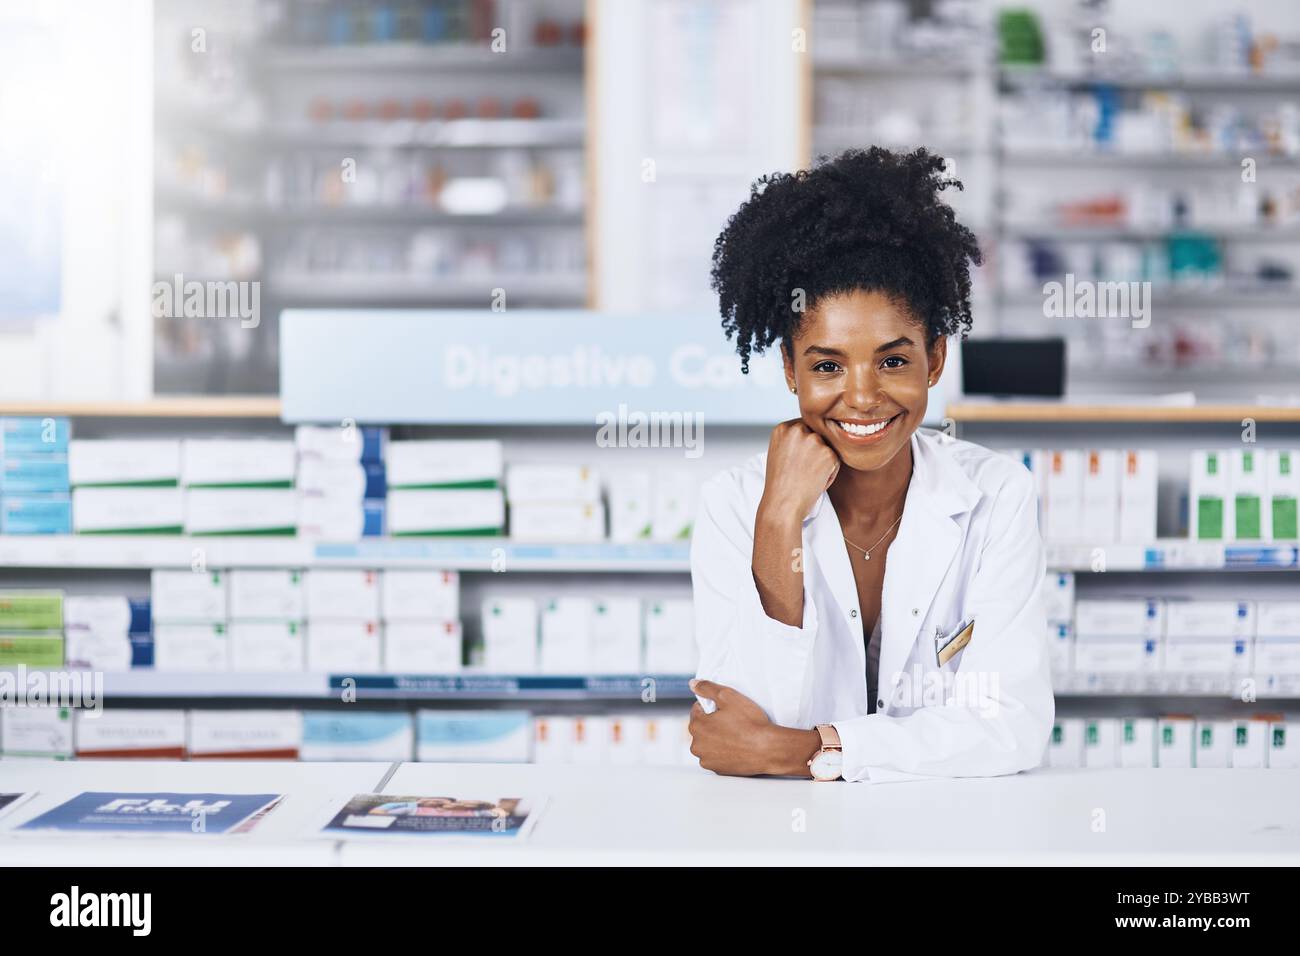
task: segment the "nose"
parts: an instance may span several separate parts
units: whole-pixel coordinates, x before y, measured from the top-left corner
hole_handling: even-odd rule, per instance
[[[873,365],[868,364],[851,367],[846,373],[843,397],[846,404],[865,415],[873,405],[877,404],[882,396],[878,377]]]

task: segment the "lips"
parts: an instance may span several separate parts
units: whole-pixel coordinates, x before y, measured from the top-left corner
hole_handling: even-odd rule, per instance
[[[878,441],[888,434],[896,424],[901,415],[899,414],[887,419],[880,419],[870,422],[860,422],[848,420],[831,420],[836,430],[844,438],[852,443],[863,444]]]

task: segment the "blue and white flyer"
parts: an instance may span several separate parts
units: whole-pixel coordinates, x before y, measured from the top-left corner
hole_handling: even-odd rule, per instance
[[[518,841],[526,838],[534,827],[544,801],[519,797],[483,799],[460,798],[445,796],[400,796],[366,793],[354,796],[335,811],[321,832],[322,836],[353,838],[359,837],[433,839],[467,837],[477,840],[495,840]]]
[[[85,792],[21,825],[16,832],[37,831],[44,833],[135,835],[221,835],[247,832],[283,798],[278,794],[176,793],[166,792]]]

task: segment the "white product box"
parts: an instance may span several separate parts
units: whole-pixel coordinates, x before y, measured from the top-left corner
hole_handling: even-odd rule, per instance
[[[461,623],[457,620],[421,622],[388,622],[384,628],[384,670],[390,673],[423,674],[442,674],[459,672],[462,668],[463,646]]]
[[[132,615],[130,600],[124,595],[65,595],[63,603],[63,616],[65,629],[80,630],[108,636],[126,636],[131,631]]]
[[[1263,768],[1268,766],[1268,759],[1270,736],[1270,723],[1268,719],[1254,718],[1236,721],[1232,724],[1233,742],[1230,765],[1234,768]]]
[[[609,716],[606,727],[607,733],[605,763],[611,766],[629,766],[640,765],[643,761],[642,749],[645,732],[643,724],[644,719],[637,715],[615,714]]]
[[[653,716],[644,718],[641,727],[642,736],[641,751],[641,759],[644,764],[658,766],[674,766],[683,764],[683,751],[687,757],[692,757],[689,752],[690,738],[687,729],[687,718],[683,716]]]
[[[293,489],[263,488],[198,488],[185,491],[185,531],[189,534],[234,534],[269,533],[290,535],[296,533],[298,498]]]
[[[72,709],[59,707],[30,707],[10,707],[0,710],[0,750],[6,757],[29,756],[68,758],[74,754]]]
[[[308,711],[303,713],[303,738],[299,756],[301,760],[350,761],[410,761],[414,752],[414,722],[410,714],[390,712],[359,712]]]
[[[181,470],[181,442],[177,440],[97,440],[71,439],[68,448],[68,462],[69,480],[72,486],[114,486],[179,484]]]
[[[385,512],[390,535],[477,534],[503,534],[505,526],[505,504],[501,489],[445,489],[389,490]]]
[[[1297,504],[1300,500],[1300,449],[1280,449],[1269,451],[1267,459],[1266,490],[1268,497],[1269,520],[1273,540],[1295,540],[1300,537],[1300,518]]]
[[[77,711],[75,725],[76,759],[112,758],[149,759],[185,759],[186,717],[184,710],[133,710],[108,708],[98,714],[88,711]]]
[[[132,661],[132,645],[125,631],[119,634],[113,634],[81,628],[65,628],[64,649],[65,663],[68,668],[81,668],[109,672],[129,671]]]
[[[582,765],[601,765],[606,763],[609,734],[609,718],[602,715],[586,715],[574,718],[569,748],[572,763]]]
[[[512,508],[517,504],[527,502],[597,503],[600,499],[600,481],[598,473],[587,465],[545,464],[511,464],[506,471],[506,497]]]
[[[698,491],[700,483],[695,472],[682,469],[662,469],[655,476],[653,490],[652,539],[661,542],[689,540],[695,514]]]
[[[488,671],[499,673],[532,673],[538,668],[538,611],[536,601],[530,598],[511,597],[485,600],[482,605],[483,666]]]
[[[184,495],[180,488],[143,488],[79,487],[72,491],[73,532],[82,534],[131,533],[180,534],[184,524]]]
[[[1189,717],[1164,717],[1159,719],[1157,726],[1158,735],[1157,766],[1161,768],[1186,768],[1195,766],[1195,737],[1196,723],[1194,719]]]
[[[1199,600],[1168,600],[1165,605],[1165,636],[1172,639],[1212,637],[1253,639],[1256,633],[1255,603],[1251,601]]]
[[[1275,721],[1270,724],[1269,735],[1268,765],[1269,769],[1300,769],[1300,723],[1293,721]]]
[[[300,492],[298,494],[298,534],[303,537],[338,542],[359,541],[364,535],[366,524],[366,515],[363,503],[360,499],[342,499]]]
[[[376,621],[311,621],[307,628],[306,647],[306,670],[315,673],[367,674],[382,672],[382,647],[380,624]]]
[[[1196,724],[1196,741],[1195,766],[1199,768],[1230,768],[1234,746],[1235,724],[1232,720],[1198,720]]]
[[[1102,544],[1118,540],[1118,527],[1120,504],[1119,453],[1113,450],[1089,450],[1084,455],[1081,498],[1082,504],[1081,529],[1089,541]]]
[[[155,623],[188,622],[225,622],[228,610],[226,573],[217,571],[153,570],[151,577],[152,618]]]
[[[306,616],[311,622],[329,620],[363,621],[380,619],[380,573],[372,570],[350,569],[311,569],[304,573]]]
[[[267,672],[298,673],[305,669],[305,644],[302,623],[293,621],[234,621],[228,626],[231,654],[231,670],[242,673]]]
[[[292,487],[296,474],[297,456],[294,441],[277,439],[184,439],[181,446],[181,483],[190,487]]]
[[[1053,624],[1049,623],[1047,627],[1047,637],[1049,645],[1049,655],[1051,670],[1055,673],[1067,673],[1074,669],[1074,639],[1071,625],[1065,622]]]
[[[359,502],[365,497],[367,481],[366,470],[360,462],[342,462],[309,458],[300,460],[295,487],[301,496],[319,496]]]
[[[533,729],[531,713],[520,710],[480,710],[474,711],[420,710],[417,717],[417,760],[451,762],[505,762],[520,763],[529,761]]]
[[[1300,601],[1262,601],[1257,604],[1257,624],[1256,635],[1261,638],[1289,638],[1300,640]]]
[[[1191,470],[1189,492],[1189,535],[1192,540],[1232,540],[1234,535],[1233,518],[1234,509],[1230,505],[1230,487],[1228,455],[1217,451],[1193,451],[1191,457]]]
[[[1085,721],[1084,734],[1084,766],[1095,769],[1118,767],[1122,721],[1111,718],[1090,718]]]
[[[1127,450],[1119,452],[1119,515],[1118,540],[1127,543],[1148,543],[1157,539],[1158,489],[1158,453],[1153,450]]]
[[[501,442],[494,440],[414,440],[389,442],[386,449],[386,475],[388,488],[431,488],[501,481],[503,470],[503,452]]]
[[[387,621],[418,620],[454,620],[460,617],[458,572],[446,570],[384,570],[380,581],[382,617]]]
[[[188,753],[191,760],[206,759],[269,759],[298,760],[302,737],[302,714],[295,710],[192,710],[189,717]]]
[[[1044,538],[1055,541],[1077,541],[1086,536],[1087,530],[1082,523],[1084,458],[1083,453],[1077,450],[1054,450],[1046,453],[1045,496],[1046,500],[1045,513]]]
[[[312,425],[298,425],[295,429],[294,441],[300,465],[304,459],[318,459],[332,461],[355,462],[362,460],[364,451],[364,439],[368,428],[364,426],[345,427],[341,425],[322,426]],[[381,431],[380,442],[386,435],[386,428]]]
[[[1033,480],[1037,498],[1038,510],[1038,527],[1046,534],[1047,490],[1047,452],[1041,450],[1023,449],[1013,449],[1003,452],[1022,464],[1030,473]]]
[[[607,475],[609,537],[611,541],[622,543],[651,539],[654,499],[652,498],[650,475],[643,471],[622,471]]]
[[[1252,652],[1253,641],[1246,639],[1193,637],[1167,637],[1164,643],[1164,654],[1163,669],[1172,673],[1191,673],[1215,675],[1251,673],[1253,667]]]
[[[1078,768],[1084,766],[1084,721],[1079,718],[1060,718],[1055,721],[1049,741],[1047,753],[1047,766],[1054,767]]]
[[[1126,768],[1153,768],[1157,766],[1157,721],[1152,718],[1125,718],[1120,721],[1119,758],[1119,766]]]
[[[642,613],[640,599],[633,597],[609,597],[595,599],[593,610],[589,672],[593,674],[639,674],[642,668]]]
[[[227,671],[231,666],[231,656],[226,624],[156,624],[154,630],[154,669],[158,671],[189,672],[204,672]]]
[[[1138,636],[1159,638],[1165,634],[1165,601],[1158,599],[1135,598],[1131,599],[1079,599],[1075,606],[1075,634],[1080,639],[1107,636]]]
[[[229,612],[231,620],[250,620],[267,619],[300,621],[306,617],[305,587],[301,570],[254,570],[236,569],[229,572]]]
[[[531,502],[511,503],[509,515],[509,534],[512,539],[523,542],[592,542],[605,540],[605,513],[603,503],[598,502]]]
[[[573,728],[574,718],[561,715],[540,715],[533,718],[533,762],[540,764],[564,764],[573,762],[571,751],[574,732]]]
[[[1161,665],[1161,641],[1155,638],[1103,636],[1097,637],[1085,637],[1077,634],[1074,644],[1074,671],[1081,673],[1146,673],[1158,671]]]
[[[559,674],[584,674],[589,672],[592,658],[594,607],[593,599],[581,597],[561,597],[546,602],[541,611],[539,669],[542,673]]]
[[[1250,449],[1234,449],[1229,458],[1229,473],[1233,518],[1233,539],[1243,541],[1271,541],[1270,509],[1268,505],[1266,451]]]
[[[1300,674],[1300,638],[1270,637],[1258,637],[1254,643],[1253,669],[1256,674],[1269,675]]]
[[[1046,616],[1049,622],[1069,622],[1074,620],[1075,588],[1075,578],[1073,572],[1052,572],[1045,575],[1043,587]]]
[[[693,605],[689,598],[646,602],[643,629],[645,646],[644,669],[649,674],[694,674],[697,664],[697,649],[694,637]]]

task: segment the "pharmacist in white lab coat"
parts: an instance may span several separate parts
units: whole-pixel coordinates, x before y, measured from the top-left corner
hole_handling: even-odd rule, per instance
[[[729,336],[735,333],[742,356],[778,341],[798,417],[775,426],[766,452],[713,478],[703,487],[690,549],[699,660],[690,725],[693,752],[705,769],[732,775],[790,775],[821,780],[873,781],[1008,774],[1040,765],[1054,719],[1043,602],[1044,553],[1038,527],[1036,494],[1029,471],[1012,458],[919,427],[947,357],[947,337],[970,326],[968,262],[981,260],[974,238],[936,197],[951,182],[937,157],[875,150],[849,152],[800,177],[775,175],[732,218],[715,248],[713,274]],[[802,290],[804,311],[792,312],[790,287]]]

